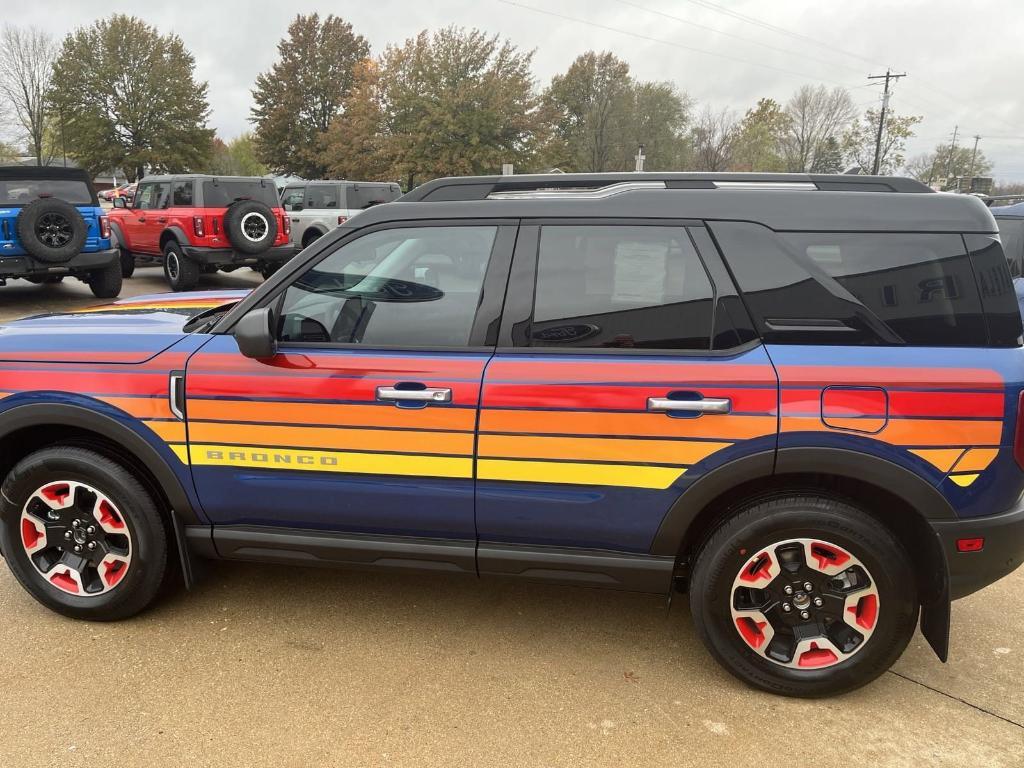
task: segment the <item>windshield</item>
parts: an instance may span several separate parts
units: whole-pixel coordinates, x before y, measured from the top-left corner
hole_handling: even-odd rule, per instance
[[[74,205],[94,205],[93,194],[88,184],[82,180],[54,179],[0,179],[0,205],[11,206],[21,206],[41,197],[51,197],[63,200]]]
[[[272,179],[260,180],[253,180],[229,181],[221,180],[203,182],[203,207],[226,207],[239,199],[251,199],[259,201],[273,208],[280,206],[276,187]]]

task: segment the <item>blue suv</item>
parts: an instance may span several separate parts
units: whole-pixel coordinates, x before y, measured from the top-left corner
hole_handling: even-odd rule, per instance
[[[118,296],[122,283],[119,251],[111,247],[109,222],[101,207],[88,174],[82,169],[13,166],[0,168],[0,286],[12,278],[23,278],[35,283],[59,282],[66,276],[74,276],[88,284],[96,298],[111,298]]]

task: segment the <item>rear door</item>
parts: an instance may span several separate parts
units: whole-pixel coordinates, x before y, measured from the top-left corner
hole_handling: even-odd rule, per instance
[[[278,319],[278,354],[260,362],[241,356],[233,336],[218,336],[190,359],[186,379],[189,456],[196,488],[204,508],[215,526],[400,536],[475,542],[473,470],[474,433],[483,371],[493,351],[515,230],[513,221],[485,221],[459,225],[426,223],[375,230],[350,236],[298,274],[269,301]]]
[[[769,359],[747,323],[733,323],[744,311],[720,261],[704,265],[694,241],[710,243],[705,229],[682,222],[643,223],[546,221],[524,225],[520,232],[499,347],[484,380],[478,441],[478,526],[480,572],[502,574],[589,570],[585,580],[611,583],[632,578],[617,571],[623,558],[587,559],[579,554],[588,551],[648,554],[663,519],[688,487],[715,467],[744,456],[762,455],[769,469],[776,443],[778,383]]]

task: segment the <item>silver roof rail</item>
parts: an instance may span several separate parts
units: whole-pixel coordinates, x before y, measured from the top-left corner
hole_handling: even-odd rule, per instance
[[[513,190],[493,192],[487,195],[487,199],[495,200],[556,199],[590,200],[601,199],[628,192],[648,190],[666,190],[666,184],[662,181],[637,181],[616,183],[597,188],[543,188],[524,190]]]
[[[818,186],[813,182],[809,182],[760,181],[716,181],[712,182],[716,188],[725,189],[745,189],[768,190],[789,190],[793,191],[802,190],[819,190]]]

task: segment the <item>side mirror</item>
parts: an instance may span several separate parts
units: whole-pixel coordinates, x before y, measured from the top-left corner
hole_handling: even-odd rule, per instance
[[[113,198],[112,204],[114,208],[125,208],[127,207],[125,198],[120,196]]]
[[[273,357],[276,352],[276,341],[273,326],[273,314],[271,308],[265,307],[249,312],[238,321],[234,327],[233,334],[240,351],[246,357],[258,360],[265,360]]]

